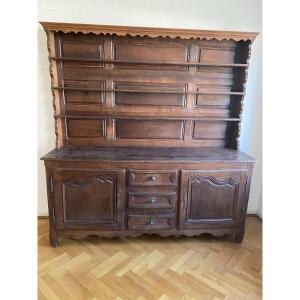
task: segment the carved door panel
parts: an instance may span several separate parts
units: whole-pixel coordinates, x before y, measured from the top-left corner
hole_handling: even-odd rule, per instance
[[[55,211],[54,210],[56,226],[57,229],[82,229],[86,229],[119,230],[124,228],[124,199],[125,171],[101,171],[77,169],[61,170],[55,172],[53,181],[54,189]]]
[[[180,207],[180,227],[186,229],[220,226],[229,225],[235,225],[235,223],[240,222],[245,213],[244,200],[244,192],[246,181],[246,176],[247,172],[239,171],[182,171],[182,175]]]

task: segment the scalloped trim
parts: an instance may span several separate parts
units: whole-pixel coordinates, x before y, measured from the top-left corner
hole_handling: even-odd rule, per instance
[[[176,38],[187,39],[203,39],[210,40],[215,39],[219,41],[227,40],[240,41],[253,41],[258,34],[259,33],[253,32],[222,31],[203,30],[185,29],[162,28],[140,27],[115,26],[105,25],[77,24],[67,23],[40,22],[46,32],[51,31],[67,33],[97,34],[112,35],[122,36],[159,38],[157,37],[176,39]]]

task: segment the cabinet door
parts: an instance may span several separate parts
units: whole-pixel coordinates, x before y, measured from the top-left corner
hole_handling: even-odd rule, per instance
[[[54,172],[54,184],[55,215],[56,229],[85,229],[118,230],[123,229],[124,219],[124,199],[125,171],[100,171],[79,169],[77,170],[64,169]]]
[[[188,229],[229,225],[234,225],[241,220],[243,207],[243,190],[245,186],[246,172],[238,171],[182,171],[180,218],[180,227],[184,229]]]

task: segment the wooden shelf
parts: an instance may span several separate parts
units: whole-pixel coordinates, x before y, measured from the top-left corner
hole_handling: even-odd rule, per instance
[[[95,92],[109,92],[130,93],[149,93],[170,94],[198,94],[219,95],[235,95],[242,96],[245,94],[242,92],[214,92],[204,91],[206,92],[198,91],[182,91],[162,90],[142,90],[122,89],[115,89],[101,88],[97,89],[89,88],[84,88],[66,87],[62,87],[54,86],[53,89],[62,90],[68,90],[83,91],[90,92],[88,91]]]
[[[55,119],[56,118],[62,118],[83,119],[101,119],[111,117],[109,118],[124,119],[130,119],[141,120],[148,119],[161,120],[159,119],[166,120],[164,119],[173,120],[193,120],[209,122],[216,122],[220,121],[227,122],[239,122],[242,120],[239,118],[228,118],[198,117],[170,117],[160,116],[156,117],[150,116],[130,116],[110,115],[106,114],[100,115],[102,114],[96,115],[83,115],[61,114],[54,114]]]
[[[143,61],[121,60],[116,60],[94,59],[77,58],[73,57],[56,57],[52,56],[49,58],[57,61],[90,62],[98,63],[119,64],[131,64],[159,66],[185,66],[212,67],[228,67],[247,68],[249,64],[241,64],[237,63],[229,64],[221,64],[203,63],[189,62],[185,63],[175,62],[170,62],[162,61],[164,62],[156,61]]]

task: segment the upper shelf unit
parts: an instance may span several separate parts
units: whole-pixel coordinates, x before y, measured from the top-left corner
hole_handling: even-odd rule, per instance
[[[47,33],[53,98],[57,146],[119,145],[126,146],[197,147],[224,147],[237,149],[241,116],[250,51],[250,46],[257,33],[196,30],[87,25],[41,22]]]

